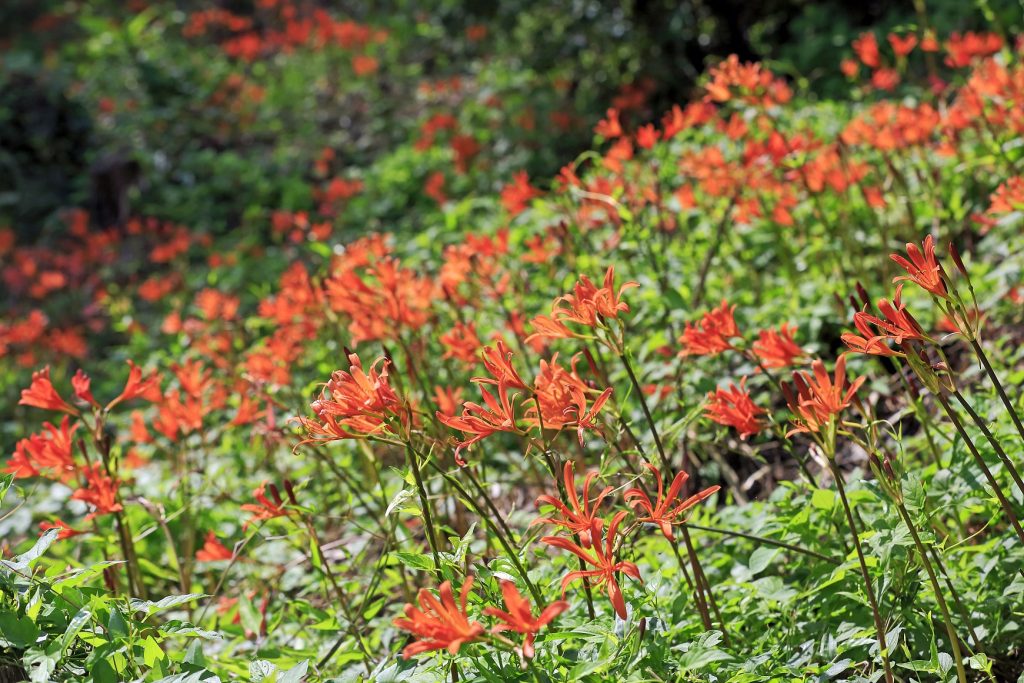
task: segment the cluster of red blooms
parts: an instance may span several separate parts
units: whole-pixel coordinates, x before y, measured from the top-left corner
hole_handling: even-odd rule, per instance
[[[384,42],[387,38],[387,32],[348,20],[338,20],[324,9],[316,8],[309,12],[287,0],[262,0],[258,3],[259,29],[253,18],[236,14],[224,9],[208,9],[191,13],[182,34],[189,39],[217,32],[222,36],[221,46],[229,56],[251,62],[265,55],[280,52],[290,52],[303,47],[319,49],[329,46],[336,46],[346,50],[363,50],[372,44]],[[353,57],[353,69],[358,76],[376,71],[376,59],[369,55],[358,54]],[[374,64],[369,67],[368,60]]]
[[[63,398],[51,382],[49,367],[34,372],[30,386],[22,391],[19,405],[64,413],[59,427],[46,421],[43,431],[18,441],[3,471],[18,478],[41,477],[76,486],[70,498],[89,504],[91,511],[86,519],[119,512],[123,509],[118,492],[121,482],[103,462],[81,462],[76,456],[77,432],[82,426],[83,406],[93,412],[96,419],[121,403],[136,399],[159,400],[159,375],[144,376],[141,370],[129,361],[129,377],[121,393],[105,405],[101,405],[92,394],[90,378],[80,369],[71,380],[76,405]],[[44,523],[42,529],[61,528],[59,538],[65,538],[81,533],[57,519],[55,523]],[[84,449],[81,455],[87,459]]]

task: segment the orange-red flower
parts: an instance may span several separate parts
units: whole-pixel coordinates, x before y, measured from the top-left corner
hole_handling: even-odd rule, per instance
[[[457,654],[462,645],[478,640],[484,632],[484,627],[478,622],[469,620],[466,610],[467,599],[473,582],[473,577],[467,577],[462,586],[459,605],[455,601],[450,581],[442,583],[439,590],[440,600],[425,589],[420,590],[418,595],[419,609],[410,603],[404,607],[405,618],[396,618],[393,622],[396,627],[411,633],[418,639],[404,648],[403,657],[407,659],[420,653],[446,649],[452,654]]]
[[[286,508],[286,504],[276,485],[264,481],[251,493],[257,502],[241,505],[241,510],[251,512],[252,516],[243,524],[243,528],[247,528],[251,524],[261,522],[280,517],[288,516],[289,512]],[[270,497],[266,496],[269,487]]]
[[[118,489],[121,482],[109,476],[100,463],[95,463],[91,466],[81,470],[86,480],[86,485],[72,492],[71,498],[85,502],[93,506],[94,510],[85,519],[90,519],[99,515],[109,514],[123,510],[123,506],[118,501]]]
[[[59,518],[55,518],[52,522],[44,521],[39,524],[40,531],[45,533],[47,530],[55,529],[59,530],[57,537],[58,540],[62,540],[87,533],[89,531],[81,530],[76,530]]]
[[[947,297],[947,289],[942,277],[943,273],[941,266],[936,260],[933,236],[927,235],[920,250],[915,243],[906,243],[908,259],[899,254],[891,254],[890,258],[906,271],[907,275],[893,278],[894,283],[903,280],[912,281],[933,294],[943,298]]]
[[[574,468],[572,461],[567,461],[563,468],[563,477],[568,506],[557,497],[545,494],[537,497],[536,505],[546,504],[552,506],[559,513],[560,517],[542,517],[532,521],[531,526],[538,524],[551,524],[563,527],[571,533],[578,534],[583,547],[589,548],[592,544],[592,533],[594,528],[600,529],[604,521],[597,515],[600,507],[605,498],[612,493],[613,487],[607,486],[591,501],[590,496],[590,486],[598,475],[598,471],[591,471],[586,475],[580,496],[575,489]]]
[[[442,358],[446,359],[453,358],[469,364],[475,363],[477,359],[477,352],[481,345],[480,340],[476,332],[475,324],[471,322],[467,324],[457,322],[450,331],[440,335],[439,340],[446,348]]]
[[[388,418],[399,414],[401,401],[389,382],[389,361],[379,357],[366,373],[357,354],[348,355],[349,371],[336,370],[321,392],[320,398],[310,404],[318,420],[302,417],[295,418],[306,430],[309,437],[298,444],[363,437],[388,428]]]
[[[161,378],[156,372],[152,373],[147,377],[143,377],[142,369],[135,365],[132,361],[127,361],[130,368],[129,375],[124,388],[121,394],[108,403],[105,409],[109,410],[121,402],[141,397],[159,401],[160,384]]]
[[[512,364],[513,353],[508,349],[502,340],[498,339],[494,345],[485,347],[481,354],[481,359],[491,378],[475,377],[470,381],[483,384],[499,385],[503,383],[509,388],[528,389],[527,385]]]
[[[463,404],[462,416],[448,416],[438,411],[436,415],[437,419],[447,426],[472,436],[457,444],[454,457],[457,464],[463,467],[466,463],[461,457],[461,451],[479,441],[497,432],[519,433],[521,429],[517,428],[514,401],[508,397],[508,384],[504,381],[499,381],[497,388],[497,398],[481,385],[480,389],[485,405],[469,402]]]
[[[724,299],[720,307],[708,312],[697,325],[688,322],[679,342],[683,347],[680,355],[704,355],[713,356],[727,350],[736,348],[729,341],[740,336],[739,331],[734,319],[735,306],[730,307]]]
[[[540,195],[539,191],[529,183],[529,177],[525,171],[519,171],[513,177],[513,181],[502,189],[500,195],[502,204],[508,213],[514,217],[523,212],[534,198]]]
[[[504,622],[493,627],[491,631],[495,633],[512,630],[525,636],[522,647],[523,659],[531,659],[534,654],[534,643],[536,634],[556,617],[569,608],[569,603],[563,600],[555,601],[542,610],[539,616],[533,617],[531,603],[520,594],[513,582],[502,579],[501,588],[506,610],[493,607],[485,608],[484,614],[495,617]]]
[[[766,368],[780,368],[792,366],[795,361],[805,356],[805,352],[794,340],[795,327],[784,323],[778,330],[772,329],[761,330],[758,339],[752,344],[752,350]]]
[[[44,431],[18,441],[13,454],[6,464],[4,472],[12,474],[17,478],[40,476],[62,481],[67,481],[75,476],[76,470],[73,454],[73,435],[80,425],[77,421],[72,426],[69,416],[64,415],[58,428],[49,422],[43,423]]]
[[[834,377],[829,376],[822,361],[816,359],[812,364],[812,373],[796,372],[793,376],[793,384],[797,390],[795,394],[789,385],[782,385],[790,410],[794,413],[793,428],[786,436],[798,433],[817,433],[848,406],[866,378],[860,377],[849,383],[846,373],[846,354],[841,354],[835,363]]]
[[[547,544],[573,553],[595,569],[572,571],[562,578],[562,591],[563,599],[568,585],[578,578],[591,583],[594,588],[605,588],[616,614],[622,619],[628,618],[624,599],[616,578],[618,572],[642,581],[639,569],[635,563],[615,560],[615,543],[619,526],[628,513],[621,511],[613,517],[608,529],[606,537],[602,539],[602,521],[597,519],[593,521],[590,533],[594,540],[590,552],[565,537],[544,537],[540,540]]]
[[[210,561],[229,560],[233,558],[233,551],[222,544],[217,538],[216,534],[212,531],[208,531],[202,548],[196,552],[196,561]]]
[[[708,403],[705,407],[705,416],[718,424],[735,427],[742,440],[761,431],[762,425],[758,418],[767,412],[754,404],[745,388],[746,377],[741,380],[739,387],[734,384],[730,384],[728,389],[719,387],[714,391],[708,393]]]
[[[681,501],[677,500],[688,477],[687,472],[679,472],[673,479],[666,495],[661,472],[651,464],[644,464],[655,476],[658,489],[656,502],[652,503],[647,493],[639,488],[633,488],[625,492],[624,499],[628,505],[646,511],[646,516],[636,518],[638,522],[658,525],[667,540],[674,542],[672,526],[682,524],[686,521],[682,516],[686,511],[713,495],[721,488],[717,485],[711,486]]]
[[[50,370],[48,366],[33,373],[29,388],[22,390],[19,405],[36,407],[47,410],[52,410],[65,412],[71,415],[78,415],[79,411],[62,398],[53,386],[50,377]]]
[[[1014,176],[1002,183],[990,197],[990,206],[987,213],[993,216],[1005,215],[1014,211],[1024,211],[1024,176]]]
[[[95,407],[98,407],[98,403],[93,396],[90,389],[91,379],[85,374],[83,370],[78,369],[73,377],[71,381],[74,393],[78,398]]]

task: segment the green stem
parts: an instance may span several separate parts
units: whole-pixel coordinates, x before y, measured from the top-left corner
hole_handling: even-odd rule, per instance
[[[991,445],[995,451],[1021,493],[1024,494],[1024,482],[1007,454],[984,421],[976,412],[963,396],[960,391],[954,391],[953,395],[977,425]]]
[[[954,628],[949,610],[936,576],[928,557],[928,553],[905,506],[902,502],[897,502],[897,507],[908,529],[917,548],[923,565],[926,571],[942,615],[946,630],[953,652],[953,657],[957,670],[958,680],[962,683],[966,683],[966,673],[963,666],[959,639]]]
[[[831,456],[828,460],[831,471],[836,483],[856,552],[870,607],[872,612],[876,633],[876,638],[879,645],[885,676],[887,683],[893,683],[894,680],[888,656],[886,640],[886,633],[882,621],[867,565],[859,540],[859,536],[851,508],[847,499],[843,477]]]
[[[1024,425],[1005,391],[1002,384],[991,365],[982,347],[976,338],[970,342],[975,352],[981,362],[997,391],[1003,404],[1010,416],[1022,440],[1024,440]]]
[[[436,536],[428,497],[419,466],[417,455],[410,444],[406,443],[407,458],[413,473],[419,496],[425,523],[427,539],[429,544],[434,562],[435,570],[440,571],[440,562]]]

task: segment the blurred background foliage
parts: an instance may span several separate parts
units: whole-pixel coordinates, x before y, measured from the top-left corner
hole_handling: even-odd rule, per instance
[[[437,204],[421,191],[431,174],[443,173],[445,192],[461,196],[492,191],[518,169],[545,178],[592,144],[591,127],[612,105],[632,124],[657,118],[674,103],[687,101],[706,65],[733,52],[745,60],[766,60],[812,100],[850,97],[835,56],[861,31],[918,26],[922,2],[871,0],[669,1],[472,2],[400,0],[366,3],[290,3],[308,17],[323,8],[387,36],[358,47],[330,45],[319,49],[260,49],[246,57],[220,49],[236,37],[228,27],[214,25],[204,41],[188,34],[196,16],[222,10],[252,23],[252,33],[266,35],[280,29],[274,2],[245,0],[164,3],[9,0],[0,9],[0,223],[13,227],[23,242],[66,229],[58,211],[71,205],[89,209],[94,224],[103,227],[133,215],[152,216],[215,232],[238,229],[268,230],[268,206],[295,212],[316,210],[317,161],[323,149],[335,149],[328,174],[362,181],[366,191],[349,198],[334,222],[356,233],[368,230],[412,231]],[[987,26],[1009,33],[1020,30],[1020,0],[930,0],[925,21],[940,35]],[[449,150],[418,148],[424,122],[438,113],[454,116]],[[355,55],[373,59],[373,69],[357,73]],[[474,166],[471,175],[458,167],[460,153]]]

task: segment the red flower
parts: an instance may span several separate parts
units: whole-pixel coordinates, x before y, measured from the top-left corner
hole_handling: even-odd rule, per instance
[[[71,424],[69,418],[66,414],[62,419],[59,428],[48,422],[44,423],[44,431],[17,442],[14,453],[6,465],[4,472],[13,474],[17,478],[25,478],[42,475],[52,479],[67,481],[75,476],[76,467],[73,457],[73,436],[81,423]]]
[[[483,384],[499,385],[503,383],[510,388],[525,389],[529,387],[511,363],[513,353],[507,349],[503,341],[499,338],[493,346],[485,347],[481,354],[481,359],[491,378],[474,377],[471,381]]]
[[[679,341],[683,348],[680,355],[704,355],[713,356],[724,351],[736,348],[729,341],[740,336],[733,314],[735,306],[729,307],[724,299],[719,308],[708,312],[695,327],[692,323],[688,323]]]
[[[392,416],[399,414],[400,399],[389,383],[389,362],[382,357],[375,362],[366,373],[357,354],[348,355],[349,371],[336,370],[324,386],[319,399],[312,402],[311,407],[319,421],[301,416],[295,419],[306,429],[309,437],[298,444],[364,437],[389,427],[387,420]]]
[[[241,510],[253,513],[251,517],[243,524],[243,528],[247,528],[251,524],[289,515],[289,511],[285,508],[285,504],[276,485],[264,481],[252,494],[258,503],[250,504],[242,504]],[[268,487],[272,498],[267,498],[266,491]],[[286,490],[291,486],[286,483]]]
[[[902,37],[894,33],[889,33],[887,38],[895,53],[899,56],[905,56],[909,54],[918,43],[918,39],[916,35],[912,33]]]
[[[860,313],[855,313],[854,318],[854,324],[860,335],[845,332],[841,336],[842,341],[854,352],[863,354],[883,356],[903,356],[900,352],[891,349],[885,342],[887,338],[883,335],[877,335],[870,325],[867,319]]]
[[[144,378],[141,368],[135,365],[133,361],[127,360],[130,370],[129,375],[122,393],[106,405],[105,410],[110,410],[120,402],[132,400],[139,397],[144,397],[150,400],[159,400],[160,384],[161,377],[155,372]]]
[[[99,515],[109,514],[121,511],[123,507],[118,501],[118,489],[121,482],[109,476],[100,463],[95,463],[91,466],[82,470],[86,480],[86,486],[78,489],[72,493],[71,498],[85,502],[93,506],[94,510],[85,519],[90,519]]]
[[[876,68],[880,66],[879,49],[877,40],[873,32],[865,32],[852,42],[852,46],[857,56],[863,64],[872,68]]]
[[[74,392],[77,397],[95,407],[98,407],[98,403],[93,396],[90,389],[91,381],[89,377],[79,368],[71,381]]]
[[[87,531],[74,529],[60,519],[56,517],[52,522],[44,521],[39,524],[39,529],[43,532],[53,529],[59,529],[57,539],[62,540],[87,533]]]
[[[484,627],[478,622],[469,620],[466,610],[467,598],[473,582],[473,577],[468,577],[462,586],[459,606],[455,602],[450,581],[442,583],[439,590],[440,601],[424,588],[418,594],[419,610],[413,604],[406,604],[404,610],[405,618],[398,618],[393,621],[395,626],[412,634],[419,639],[403,649],[403,657],[407,659],[417,654],[446,648],[452,655],[457,654],[462,645],[478,640],[484,632]]]
[[[475,363],[477,350],[481,347],[481,342],[477,335],[474,323],[465,324],[457,321],[452,329],[439,337],[439,341],[446,347],[442,359],[453,358],[469,364]]]
[[[507,392],[508,386],[504,381],[499,381],[497,390],[498,398],[481,386],[481,391],[485,406],[472,402],[463,403],[463,411],[461,416],[448,416],[438,411],[436,416],[444,425],[473,436],[458,443],[454,456],[457,464],[462,467],[466,464],[460,455],[462,450],[496,432],[520,433],[520,429],[516,425],[514,402],[509,397]]]
[[[614,487],[606,486],[592,502],[589,491],[592,482],[598,475],[597,471],[589,471],[584,480],[581,496],[577,495],[574,477],[574,467],[572,461],[567,461],[563,468],[563,478],[569,505],[568,508],[560,499],[547,494],[539,496],[536,501],[536,505],[546,504],[555,508],[561,517],[544,517],[534,520],[530,525],[543,524],[551,524],[563,527],[571,533],[579,535],[583,547],[588,548],[592,545],[592,533],[595,528],[600,530],[604,521],[596,516],[603,501],[612,491]]]
[[[793,382],[798,392],[794,394],[789,385],[783,385],[788,405],[794,414],[793,423],[794,427],[787,435],[801,432],[816,433],[850,404],[856,392],[865,381],[865,377],[856,378],[852,383],[848,381],[846,374],[846,354],[842,354],[836,361],[833,378],[829,376],[822,361],[816,359],[812,364],[812,374],[801,372],[794,373]]]
[[[607,140],[614,139],[623,136],[623,130],[620,123],[618,110],[614,108],[609,108],[606,113],[606,118],[598,122],[594,129],[595,134]]]
[[[63,399],[52,385],[50,378],[50,370],[48,366],[33,373],[30,387],[22,391],[19,404],[43,409],[60,411],[77,416],[79,411]]]
[[[513,178],[513,182],[503,188],[500,194],[502,204],[511,216],[515,217],[524,211],[528,206],[531,200],[540,195],[539,191],[529,184],[529,179],[526,171],[518,171]]]
[[[891,254],[890,258],[906,271],[909,275],[893,277],[893,282],[904,280],[912,281],[933,294],[943,298],[947,296],[946,286],[943,280],[943,271],[935,256],[934,238],[928,234],[923,243],[923,252],[914,243],[907,243],[906,248],[909,260],[898,254]]]
[[[672,526],[685,523],[686,519],[680,519],[681,515],[691,508],[713,495],[721,488],[717,484],[697,493],[682,501],[678,501],[679,494],[688,478],[687,472],[680,472],[674,477],[666,496],[663,486],[663,481],[660,471],[652,465],[644,464],[655,476],[658,488],[657,501],[653,505],[646,492],[636,487],[625,492],[624,499],[634,509],[638,507],[646,511],[647,517],[637,517],[637,521],[658,525],[667,540],[674,542]]]
[[[525,659],[533,658],[535,635],[545,626],[560,614],[569,608],[569,603],[563,600],[554,602],[542,610],[539,616],[534,619],[530,602],[521,596],[513,582],[503,580],[500,584],[507,612],[494,607],[485,608],[484,614],[496,617],[504,623],[495,626],[490,630],[495,633],[511,630],[524,635],[522,654]]]
[[[745,376],[738,387],[734,384],[730,384],[729,389],[719,388],[708,394],[708,403],[705,408],[705,416],[717,423],[735,428],[742,439],[759,432],[762,426],[757,418],[766,412],[754,404],[745,388]]]
[[[621,298],[624,291],[630,288],[640,286],[635,282],[626,282],[616,291],[614,283],[615,279],[614,266],[609,266],[605,274],[602,287],[598,287],[585,275],[581,276],[573,288],[573,292],[556,299],[552,307],[552,318],[559,323],[571,322],[590,327],[598,327],[602,319],[617,319],[620,312],[627,312],[631,309]],[[544,336],[537,332],[534,336]]]
[[[195,557],[197,561],[207,561],[230,560],[234,556],[233,551],[229,549],[220,542],[213,531],[209,531],[206,536],[203,547],[197,552]]]
[[[642,581],[639,569],[633,562],[615,560],[614,547],[619,525],[628,513],[620,511],[613,518],[609,526],[606,537],[602,544],[602,520],[594,520],[590,532],[594,540],[591,553],[564,537],[542,537],[541,542],[569,551],[596,569],[571,571],[562,580],[562,590],[563,598],[568,585],[579,578],[589,581],[596,578],[592,585],[596,588],[604,587],[616,613],[622,619],[627,619],[627,614],[624,599],[615,574],[622,573]]]
[[[781,368],[793,365],[796,360],[804,356],[806,352],[794,341],[794,335],[796,328],[784,323],[778,330],[768,329],[760,331],[758,340],[753,343],[752,348],[754,353],[766,368]]]

